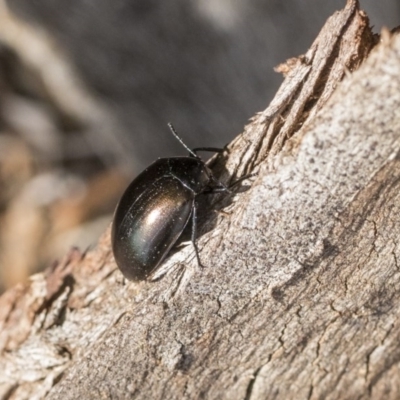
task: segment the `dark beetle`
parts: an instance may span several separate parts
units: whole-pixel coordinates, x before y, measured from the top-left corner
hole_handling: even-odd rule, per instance
[[[192,217],[192,241],[194,245],[198,262],[201,265],[196,244],[196,197],[203,193],[229,190],[215,179],[203,160],[195,152],[201,150],[218,152],[220,149],[208,148],[190,150],[177,135],[171,124],[169,124],[171,131],[192,155],[188,157],[161,158],[154,162],[132,181],[123,195],[116,209],[112,229],[112,245],[115,259],[120,270],[127,279],[139,281],[147,279],[158,267],[176,242],[190,219]]]

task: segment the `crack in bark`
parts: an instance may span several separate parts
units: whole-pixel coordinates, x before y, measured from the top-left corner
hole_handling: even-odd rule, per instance
[[[263,367],[260,367],[256,369],[253,375],[248,384],[245,395],[244,400],[251,400],[253,390],[255,382],[262,368]]]

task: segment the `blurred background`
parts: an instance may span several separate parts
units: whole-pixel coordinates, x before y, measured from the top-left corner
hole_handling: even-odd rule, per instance
[[[0,292],[49,265],[60,257],[73,245],[83,250],[94,244],[112,219],[113,210],[125,186],[147,165],[158,157],[186,154],[168,131],[167,122],[171,120],[189,147],[205,146],[222,147],[240,133],[250,117],[267,106],[282,80],[273,70],[274,66],[306,51],[329,16],[346,5],[344,0],[173,0],[0,0]],[[400,2],[396,0],[360,0],[361,6],[369,16],[376,33],[384,26],[392,28],[400,24]]]

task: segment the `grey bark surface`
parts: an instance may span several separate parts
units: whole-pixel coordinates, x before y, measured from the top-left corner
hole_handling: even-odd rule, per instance
[[[368,54],[375,41],[356,1],[349,1],[345,9],[331,17],[307,54],[280,67],[287,77],[279,93],[283,95],[265,111],[255,116],[242,135],[230,145],[227,152],[210,163],[221,177],[257,171],[257,176],[234,196],[215,199],[202,222],[198,244],[205,268],[199,270],[192,246],[188,245],[165,261],[166,275],[154,282],[133,283],[125,281],[113,262],[107,231],[96,249],[83,254],[75,250],[46,273],[33,276],[29,285],[9,291],[0,300],[1,346],[0,370],[6,372],[0,378],[1,398],[98,399],[356,399],[400,398],[400,329],[400,243],[400,36],[383,32],[380,43]]]

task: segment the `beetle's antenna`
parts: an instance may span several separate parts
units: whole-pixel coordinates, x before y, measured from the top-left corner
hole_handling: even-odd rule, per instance
[[[197,158],[199,158],[196,153],[191,150],[183,141],[178,135],[175,129],[172,124],[173,123],[168,122],[168,126],[170,129],[172,133],[175,137],[182,145],[190,154]]]

